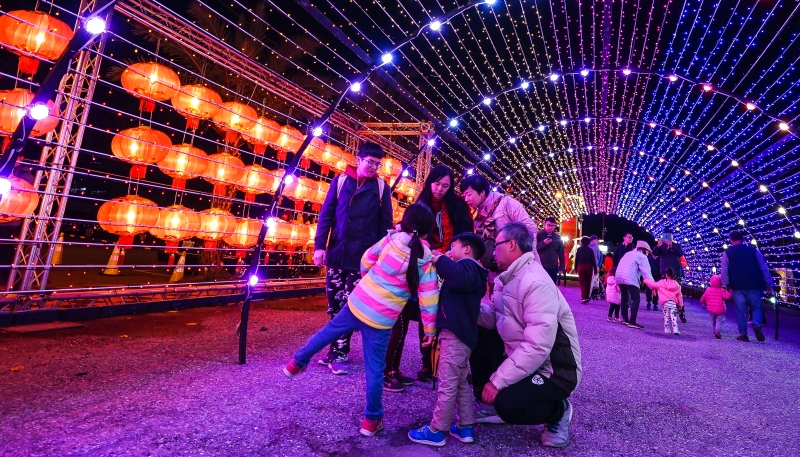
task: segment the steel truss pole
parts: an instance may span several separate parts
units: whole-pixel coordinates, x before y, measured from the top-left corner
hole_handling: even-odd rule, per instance
[[[36,173],[34,187],[43,197],[36,217],[25,219],[7,285],[7,291],[17,290],[22,291],[45,289],[55,246],[60,230],[75,168],[82,142],[101,61],[105,38],[101,37],[92,42],[71,61],[67,74],[61,79],[55,103],[56,113],[62,121],[59,133],[52,132],[45,138],[49,144],[57,137],[56,146],[44,146],[39,161],[39,169]],[[102,14],[110,16],[112,10],[106,7],[114,1],[82,0],[78,13],[75,30],[83,26],[80,21],[99,9],[104,9]]]

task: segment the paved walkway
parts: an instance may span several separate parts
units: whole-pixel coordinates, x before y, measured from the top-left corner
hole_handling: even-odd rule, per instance
[[[721,341],[712,338],[709,320],[696,301],[688,306],[689,323],[682,326],[683,336],[663,335],[660,313],[643,311],[639,320],[646,328],[638,331],[605,321],[606,304],[595,302],[580,306],[576,288],[563,290],[575,311],[583,353],[584,379],[572,398],[575,409],[570,446],[563,450],[544,449],[539,443],[541,427],[480,425],[475,445],[464,445],[453,440],[439,451],[410,443],[405,433],[429,420],[436,397],[429,384],[413,386],[402,394],[385,394],[386,430],[373,439],[361,438],[357,431],[363,405],[363,375],[360,339],[355,336],[351,375],[338,378],[316,365],[295,380],[287,380],[280,370],[295,348],[327,320],[321,298],[257,304],[252,314],[249,364],[236,366],[236,342],[233,332],[238,319],[236,307],[211,308],[91,321],[82,329],[27,335],[0,333],[0,447],[4,456],[242,455],[469,456],[567,455],[584,456],[793,456],[800,455],[800,376],[800,315],[782,315],[782,341],[773,341],[769,326],[767,343],[735,342],[735,322],[730,315]],[[418,369],[416,343],[411,339],[402,367],[410,374]]]

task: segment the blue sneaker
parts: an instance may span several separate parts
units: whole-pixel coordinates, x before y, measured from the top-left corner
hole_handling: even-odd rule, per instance
[[[415,443],[424,444],[437,447],[443,447],[446,443],[446,438],[443,431],[438,431],[434,432],[430,427],[430,423],[419,429],[411,430],[408,434],[409,439]]]
[[[453,424],[450,429],[450,435],[457,439],[463,443],[474,443],[474,425],[467,425],[462,428],[455,424]]]

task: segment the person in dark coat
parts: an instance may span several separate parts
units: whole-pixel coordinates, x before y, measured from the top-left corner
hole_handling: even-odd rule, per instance
[[[634,249],[633,237],[633,233],[625,233],[622,244],[618,245],[614,252],[613,257],[613,267],[617,267],[620,261],[624,255]]]
[[[558,283],[557,276],[559,271],[565,270],[564,261],[564,245],[562,239],[555,231],[558,225],[554,217],[548,217],[545,221],[544,229],[540,230],[536,235],[536,247],[543,267],[556,285]]]
[[[658,282],[661,278],[660,269],[660,265],[659,261],[657,257],[651,254],[648,258],[648,260],[653,278],[654,282]],[[645,290],[647,303],[646,307],[647,311],[651,309],[651,303],[654,310],[658,311],[658,299],[656,293],[649,287],[645,285]]]
[[[451,242],[457,234],[473,232],[473,223],[469,208],[462,197],[455,193],[455,174],[447,165],[438,165],[429,172],[417,202],[427,205],[435,215],[435,224],[432,232],[427,239],[430,243],[431,250],[446,252],[450,247]],[[400,369],[400,362],[410,320],[420,322],[419,306],[407,306],[397,321],[392,331],[386,356],[385,381],[385,390],[391,392],[402,392],[406,386],[413,384],[414,378],[403,375]],[[424,335],[421,325],[419,329],[420,350],[422,358],[422,368],[418,371],[416,379],[422,382],[430,381],[432,373],[431,347],[421,345]]]
[[[590,300],[591,285],[593,275],[597,273],[597,265],[594,252],[590,246],[590,238],[585,236],[580,241],[581,245],[577,250],[575,256],[575,263],[578,276],[582,299],[582,304],[587,304]]]
[[[683,269],[680,258],[684,256],[681,246],[673,240],[673,234],[665,231],[662,235],[652,253],[655,256],[659,259],[659,271],[663,277],[667,269],[672,269],[676,276],[675,281],[681,283]]]
[[[328,304],[328,314],[333,318],[347,303],[349,295],[361,278],[360,269],[361,258],[365,251],[383,237],[392,226],[392,215],[391,188],[376,175],[385,154],[381,146],[367,141],[359,148],[356,159],[356,167],[348,166],[344,174],[338,175],[333,179],[321,209],[314,244],[314,264],[320,267],[327,266],[326,279],[326,292]],[[348,374],[348,368],[345,362],[349,353],[351,334],[347,334],[332,344],[328,353],[319,363],[328,366],[334,374]]]

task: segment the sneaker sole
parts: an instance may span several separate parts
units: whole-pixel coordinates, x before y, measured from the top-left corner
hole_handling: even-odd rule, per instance
[[[462,443],[467,444],[475,443],[474,442],[474,437],[462,437],[450,431],[450,435]]]
[[[374,436],[384,428],[382,426],[373,432],[369,432],[371,431],[361,428],[358,432],[363,436],[368,437],[372,437]]]
[[[349,370],[334,370],[330,364],[329,363],[328,367],[334,375],[338,375],[340,376],[347,375],[349,372]]]
[[[498,416],[489,416],[487,417],[476,417],[475,423],[487,424],[505,424],[505,422]]]
[[[405,388],[396,389],[394,388],[388,388],[384,386],[383,389],[384,391],[389,392],[396,393],[400,393],[405,391]]]
[[[408,435],[408,437],[411,441],[416,443],[421,444],[427,445],[435,447],[442,447],[446,445],[446,440],[444,440],[440,442],[436,442],[425,440],[421,440],[415,439]]]

